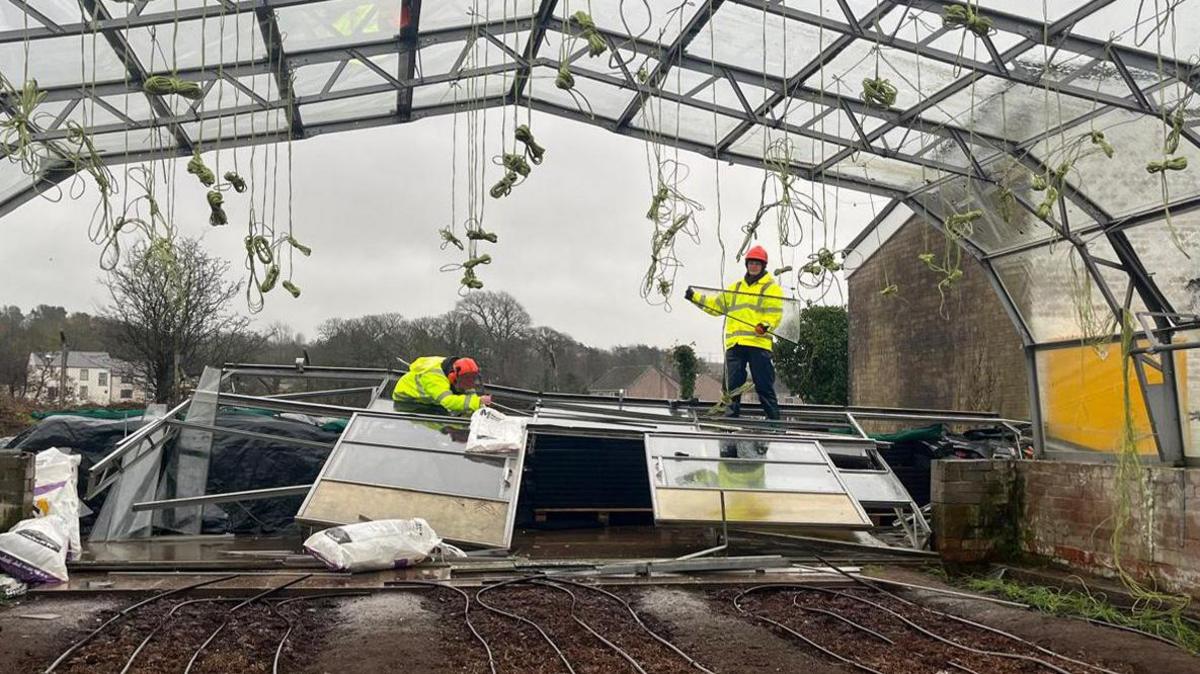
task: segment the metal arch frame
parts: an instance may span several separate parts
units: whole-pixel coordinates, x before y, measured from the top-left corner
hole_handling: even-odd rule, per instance
[[[686,27],[667,45],[601,29],[608,43],[658,60],[658,64],[645,84],[636,82],[624,67],[619,77],[573,64],[575,74],[632,94],[618,119],[597,118],[529,96],[525,86],[534,68],[558,64],[536,55],[545,32],[576,33],[568,21],[554,17],[557,0],[541,0],[533,16],[482,24],[485,35],[530,30],[524,51],[509,64],[462,71],[460,58],[450,73],[428,77],[414,73],[417,50],[435,43],[464,41],[463,56],[471,47],[469,26],[420,31],[420,0],[413,0],[413,26],[406,34],[326,48],[288,51],[276,20],[276,10],[319,4],[325,0],[219,0],[224,15],[253,12],[268,48],[264,58],[180,71],[179,76],[198,82],[263,73],[273,75],[280,98],[235,108],[175,115],[159,100],[150,96],[152,119],[124,120],[100,128],[109,131],[166,127],[173,133],[176,145],[105,158],[116,163],[191,154],[193,145],[182,124],[265,110],[285,110],[291,138],[411,121],[459,111],[462,106],[438,105],[413,109],[414,88],[487,74],[516,72],[512,88],[504,94],[472,102],[481,108],[521,104],[642,139],[650,134],[633,123],[643,103],[653,97],[738,120],[734,130],[712,145],[679,139],[666,141],[709,157],[758,167],[762,159],[729,151],[752,128],[772,129],[842,147],[816,164],[794,163],[791,169],[802,178],[882,195],[903,203],[941,226],[943,214],[929,208],[928,197],[937,189],[963,177],[984,184],[990,182],[983,167],[994,158],[977,156],[980,150],[1007,155],[1035,173],[1047,169],[1029,150],[1042,138],[1117,109],[1154,117],[1164,112],[1150,95],[1163,84],[1142,86],[1132,77],[1131,68],[1164,73],[1200,92],[1200,68],[1136,48],[1072,33],[1076,23],[1116,0],[1089,0],[1051,24],[990,9],[982,10],[996,29],[1022,38],[1002,54],[988,37],[984,39],[987,60],[966,59],[928,46],[948,30],[936,30],[918,43],[884,34],[877,21],[892,12],[910,7],[937,14],[962,0],[883,0],[859,19],[839,0],[845,21],[759,0],[710,0],[689,11]],[[969,71],[908,109],[877,109],[851,97],[813,88],[805,82],[858,39],[939,62],[961,65]],[[90,21],[58,25],[23,0],[8,0],[40,25],[24,30],[0,31],[0,44],[100,33],[128,71],[128,80],[49,87],[46,100],[69,102],[54,126],[37,131],[39,141],[65,137],[59,124],[81,100],[91,96],[103,107],[101,96],[137,92],[148,74],[125,39],[123,30],[214,16],[215,5],[170,12],[143,13],[147,0],[138,0],[125,18],[113,19],[101,0],[83,0]],[[1200,194],[1116,218],[1069,183],[1059,204],[1059,227],[1049,241],[1066,239],[1078,251],[1107,304],[1118,314],[1124,306],[1105,284],[1082,236],[1101,233],[1117,254],[1116,268],[1129,276],[1132,288],[1154,316],[1157,337],[1180,328],[1179,320],[1121,231],[1174,213],[1200,208]],[[774,76],[689,55],[686,48],[726,5],[762,11],[784,22],[806,24],[834,34],[833,40],[795,72]],[[1094,110],[1026,139],[1001,137],[924,119],[920,116],[985,76],[1031,87],[1048,89],[1097,104]],[[339,71],[352,61],[389,53],[399,53],[400,72],[377,85],[331,92],[332,78],[316,96],[296,97],[291,91],[291,73],[307,64],[337,62]],[[398,104],[391,113],[305,125],[300,109],[306,104],[363,96],[395,90]],[[940,177],[916,187],[838,173],[841,162],[860,152],[937,171]],[[727,80],[742,108],[728,108],[665,90],[662,85],[673,65]],[[1095,60],[1070,77],[1054,83],[1009,67],[1008,63],[1041,44]],[[995,259],[1048,244],[1044,241],[987,252],[965,239],[959,243],[983,265],[1028,350],[1038,345],[992,266]],[[1070,83],[1085,70],[1109,62],[1131,92],[1125,97],[1083,89]],[[0,203],[0,216],[72,175],[59,166],[48,166],[44,174]],[[797,125],[778,118],[776,107],[791,100],[809,101],[825,108],[815,119]],[[929,135],[932,141],[911,155],[892,148],[885,135],[896,128]],[[813,124],[834,109],[846,114],[853,130],[846,138],[814,129]],[[939,161],[925,155],[949,138],[966,159],[964,167]],[[279,132],[221,140],[225,147],[277,142],[289,136]],[[1096,220],[1072,231],[1066,216],[1065,198]],[[1156,426],[1164,461],[1178,461],[1170,434]],[[767,101],[751,108],[741,85],[766,87]],[[1183,131],[1184,140],[1200,148],[1200,133],[1189,127]],[[861,120],[880,119],[884,124],[866,133]],[[1157,365],[1173,383],[1171,358]],[[9,100],[0,99],[0,109],[11,110]],[[1033,210],[1032,204],[1021,199],[1021,208]],[[1138,358],[1139,369],[1153,361]]]

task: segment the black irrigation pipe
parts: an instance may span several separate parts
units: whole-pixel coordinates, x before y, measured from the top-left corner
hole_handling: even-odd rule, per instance
[[[555,652],[571,674],[575,674],[575,670],[566,655],[549,634],[538,624],[530,619],[489,604],[484,601],[482,596],[485,592],[505,586],[532,580],[531,578],[522,577],[481,587],[475,594],[475,601],[490,612],[527,624],[537,631]]]
[[[838,573],[871,590],[892,598],[904,604],[941,617],[1013,640],[1037,651],[1070,663],[1092,669],[1105,674],[1118,674],[1114,671],[1069,657],[1011,633],[989,625],[975,621],[950,613],[931,608],[904,598],[868,580],[861,576],[850,574],[818,556],[817,559],[834,570]]]
[[[439,582],[419,580],[404,580],[388,583],[388,587],[401,588],[412,585],[432,587],[450,590],[459,594],[464,599],[464,607],[463,614],[465,623],[473,635],[483,646],[487,655],[489,668],[491,674],[497,673],[493,652],[489,644],[472,623],[469,615],[471,600],[470,594],[460,588]]]
[[[831,617],[846,624],[855,629],[877,638],[890,645],[895,645],[894,641],[888,637],[870,628],[844,616],[834,611],[815,607],[810,607],[799,604],[798,600],[800,595],[798,593],[793,599],[793,605],[803,611],[821,614]]]
[[[711,670],[705,667],[670,641],[651,630],[642,620],[640,616],[627,600],[612,592],[596,586],[560,578],[550,578],[555,583],[567,584],[597,592],[610,598],[624,606],[640,627],[649,635],[676,653],[694,667],[707,674],[716,674]]]
[[[201,655],[208,646],[230,622],[234,613],[247,606],[281,590],[310,578],[313,574],[305,574],[272,588],[263,591],[237,604],[228,611],[225,619],[209,636],[192,655],[185,668],[183,674],[189,674],[191,670]]]
[[[827,648],[780,622],[759,614],[749,612],[741,606],[740,599],[747,594],[770,589],[774,590],[787,589],[798,589],[802,586],[772,584],[751,587],[732,598],[732,602],[736,610],[740,613],[770,624],[799,639],[811,647],[828,656],[855,668],[871,674],[883,674],[877,670],[845,657]]]
[[[264,602],[270,612],[285,622],[287,628],[275,651],[272,666],[272,674],[277,674],[282,651],[287,640],[294,629],[293,621],[277,611],[278,607],[297,601],[306,601],[327,598],[353,596],[367,596],[369,592],[337,592],[297,597],[289,599],[281,600],[273,604],[269,602]]]
[[[202,581],[157,594],[136,603],[122,610],[88,634],[75,642],[64,651],[44,670],[44,674],[51,674],[72,654],[118,620],[122,619],[143,606],[165,597],[184,592],[200,587],[237,578],[239,574],[233,574],[213,579]]]
[[[589,625],[585,620],[576,615],[575,608],[578,600],[574,592],[565,586],[533,578],[531,582],[553,588],[567,594],[571,599],[570,614],[574,621],[623,658],[641,674],[648,674],[638,660],[619,646],[606,638]]]
[[[942,636],[918,624],[899,613],[883,605],[864,598],[838,591],[827,590],[820,588],[810,588],[811,590],[826,593],[860,602],[886,612],[922,634],[939,642],[971,653],[1006,659],[1026,661],[1043,667],[1059,674],[1073,674],[1051,663],[1036,657],[1022,654],[994,651],[972,647]]]
[[[167,626],[181,608],[198,603],[241,601],[239,598],[201,598],[181,602],[172,607],[168,613],[150,632],[139,644],[132,653],[119,673],[126,674],[131,668],[137,657],[155,636]]]

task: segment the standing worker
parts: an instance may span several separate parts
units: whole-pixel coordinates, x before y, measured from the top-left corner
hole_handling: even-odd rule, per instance
[[[775,420],[781,418],[774,388],[775,374],[772,358],[773,339],[771,333],[781,322],[783,315],[783,292],[766,270],[768,259],[766,249],[756,244],[745,256],[746,274],[725,291],[714,297],[706,296],[688,287],[684,297],[711,315],[725,316],[726,386],[730,392],[745,384],[748,365],[758,398],[768,419]],[[737,395],[728,409],[727,416],[736,417],[740,415],[741,396]]]
[[[453,414],[468,415],[481,407],[491,405],[492,395],[477,395],[474,391],[479,375],[479,367],[474,359],[467,357],[452,357],[429,356],[418,358],[412,362],[408,372],[399,379],[393,391],[392,399],[401,406],[406,404],[419,407],[439,407]]]

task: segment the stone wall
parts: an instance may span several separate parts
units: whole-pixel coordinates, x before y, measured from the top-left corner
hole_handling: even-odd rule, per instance
[[[954,563],[996,561],[1021,555],[1102,576],[1116,576],[1113,542],[1118,490],[1116,464],[1106,463],[1081,463],[1050,461],[940,461],[934,463],[932,493],[936,545],[943,558]],[[1161,588],[1200,597],[1200,469],[1143,466],[1133,486],[1130,516],[1120,541],[1121,567],[1136,577],[1154,582]]]
[[[6,532],[17,522],[30,516],[33,508],[33,493],[35,460],[32,454],[7,451],[0,453],[0,532]]]
[[[1029,418],[1028,390],[1024,356],[1019,335],[981,267],[964,252],[961,264],[963,278],[942,297],[937,288],[939,277],[917,258],[923,252],[933,252],[940,258],[946,245],[943,235],[915,216],[848,278],[850,377],[850,404],[863,405],[994,411],[1011,418]],[[898,286],[898,292],[886,297],[879,292],[890,283]]]

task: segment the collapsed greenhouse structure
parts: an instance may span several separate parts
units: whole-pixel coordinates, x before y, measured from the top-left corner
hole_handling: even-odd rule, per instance
[[[783,420],[721,417],[729,401],[664,400],[530,391],[488,382],[499,408],[520,422],[520,443],[500,454],[473,453],[467,420],[395,409],[389,393],[403,372],[386,365],[210,364],[188,399],[121,421],[51,417],[7,445],[22,452],[71,447],[81,458],[78,493],[93,510],[69,582],[30,593],[46,610],[81,597],[109,615],[95,631],[67,628],[22,654],[3,650],[30,671],[166,670],[380,669],[401,660],[435,670],[749,671],[765,667],[827,671],[1190,671],[1194,657],[1145,639],[1138,629],[1196,652],[1195,619],[1183,598],[1200,595],[1200,111],[1200,5],[1103,0],[592,0],[7,0],[0,12],[0,217],[41,196],[96,201],[90,233],[109,269],[135,241],[171,250],[174,180],[200,180],[206,219],[220,227],[250,211],[245,253],[258,303],[276,285],[299,298],[292,259],[308,256],[290,222],[267,219],[268,159],[223,172],[220,151],[244,147],[284,148],[319,135],[456,115],[470,134],[488,109],[512,111],[512,136],[500,139],[497,166],[475,154],[471,166],[493,187],[471,183],[466,225],[431,233],[462,253],[463,292],[480,287],[489,242],[478,203],[505,197],[541,164],[537,119],[550,114],[644,141],[649,153],[762,168],[764,197],[737,256],[767,228],[812,248],[796,283],[816,289],[849,277],[853,381],[851,406],[783,405]],[[1029,604],[975,599],[901,569],[939,561],[974,564],[1033,561],[1115,580],[1111,592],[1157,612],[1121,631],[1021,613]],[[897,326],[924,310],[934,313],[975,282],[966,313],[996,307],[1017,338],[1020,412],[977,411],[989,398],[935,405],[919,389],[979,378],[956,350],[1000,366],[937,318],[915,329]],[[464,556],[441,551],[414,567],[354,575],[328,571],[300,547],[313,532],[399,518],[420,518]],[[651,261],[643,298],[675,292],[675,239],[701,231],[676,158],[651,163]],[[881,203],[847,247],[817,238],[827,205],[807,185],[831,195],[866,194]],[[33,501],[32,455],[0,455],[0,482],[27,513]],[[897,287],[901,257],[925,276],[921,288]],[[900,358],[891,351],[919,341],[936,346]],[[410,627],[364,623],[384,611]],[[378,637],[344,661],[328,654]],[[247,637],[232,645],[216,638],[228,627]],[[1002,631],[986,611],[1012,611]]]

